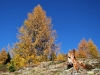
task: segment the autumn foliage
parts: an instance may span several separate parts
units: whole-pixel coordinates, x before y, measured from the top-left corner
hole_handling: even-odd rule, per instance
[[[78,51],[77,49],[75,55],[76,53],[76,57],[81,58],[98,58],[99,57],[99,53],[98,50],[96,46],[90,38],[88,42],[84,39],[86,38],[83,38],[79,44],[78,47]]]
[[[55,40],[57,37],[56,31],[52,29],[52,27],[51,18],[49,18],[46,16],[46,12],[44,11],[40,5],[38,5],[38,7],[37,5],[31,13],[28,13],[28,18],[25,20],[23,25],[19,28],[19,32],[18,36],[19,42],[15,43],[12,49],[11,50],[13,58],[12,61],[13,61],[15,66],[17,67],[15,68],[20,67],[25,65],[22,64],[28,64],[32,63],[37,64],[38,62],[47,61],[52,57],[50,57],[52,52],[55,51],[55,53],[58,49],[59,51],[59,47],[56,43],[55,45]],[[18,64],[17,66],[15,65]]]
[[[1,52],[0,53],[0,65],[7,64],[9,61],[10,63],[10,57],[9,52],[8,54],[4,48],[3,48]]]
[[[14,45],[9,49],[10,53],[10,54],[5,51],[7,50],[3,49],[1,50],[0,55],[0,65],[7,64],[9,66],[9,70],[12,72],[16,70],[17,69],[21,68],[25,66],[27,66],[31,64],[35,64],[37,65],[41,63],[41,62],[52,61],[65,61],[66,59],[65,54],[61,54],[58,50],[60,49],[60,45],[59,44],[55,44],[55,39],[56,41],[57,35],[56,30],[53,30],[53,26],[51,20],[52,19],[46,16],[46,12],[44,11],[40,5],[37,5],[32,12],[28,13],[28,15],[27,20],[26,18],[23,24],[19,29],[18,36],[17,35],[18,41],[19,42],[14,43]],[[75,51],[75,56],[78,58],[98,58],[99,56],[98,48],[96,46],[90,38],[89,41],[86,41],[85,38],[83,38],[78,45],[78,49],[76,50]],[[10,57],[11,54],[12,60]],[[58,51],[59,53],[56,52]]]
[[[60,61],[65,61],[66,59],[65,53],[64,55],[63,52],[61,55],[60,51],[57,56],[57,59],[55,60]]]
[[[90,57],[94,58],[98,58],[99,56],[99,52],[96,46],[91,39],[89,39],[88,44],[88,53]]]
[[[78,50],[79,56],[77,57],[86,58],[87,56],[87,43],[85,39],[83,38],[79,44],[78,46]]]

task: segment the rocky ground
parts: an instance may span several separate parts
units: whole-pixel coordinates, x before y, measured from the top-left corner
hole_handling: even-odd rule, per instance
[[[100,75],[100,59],[86,59],[88,60],[84,59],[80,59],[78,60],[83,62],[86,63],[86,64],[88,68],[88,70],[87,70],[81,68],[77,73],[73,68],[74,67],[72,67],[68,69],[65,63],[65,62],[58,61],[54,61],[53,63],[53,61],[47,62],[42,62],[39,66],[35,67],[32,67],[24,68],[14,72],[14,73],[5,72],[1,72],[1,74],[0,75]]]

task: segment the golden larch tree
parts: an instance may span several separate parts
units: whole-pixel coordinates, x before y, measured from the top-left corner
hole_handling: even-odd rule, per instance
[[[25,66],[25,62],[24,58],[20,57],[19,53],[18,55],[17,53],[16,56],[14,56],[11,60],[11,64],[12,62],[13,63],[15,68],[18,69],[24,66]],[[9,65],[11,66],[12,64]]]
[[[78,47],[78,49],[79,57],[83,58],[87,57],[87,51],[88,53],[87,48],[87,43],[84,37],[79,44]]]
[[[14,55],[18,54],[23,58],[29,63],[33,61],[34,61],[36,60],[32,58],[32,57],[36,58],[34,57],[37,56],[45,55],[47,58],[48,56],[51,52],[52,50],[56,50],[59,49],[57,44],[55,44],[55,39],[57,38],[56,31],[52,29],[52,27],[51,18],[49,18],[46,16],[46,12],[44,11],[40,5],[37,5],[31,13],[28,13],[28,17],[24,22],[24,24],[20,27],[18,36],[19,42],[15,43],[15,44],[12,49],[14,54]]]
[[[5,49],[3,48],[1,52],[0,53],[0,64],[5,64],[7,62],[8,56],[8,55]]]
[[[65,61],[66,59],[64,55],[59,52],[57,56],[57,59],[55,60],[60,61]]]
[[[99,57],[99,52],[96,46],[91,39],[89,39],[88,44],[88,54],[91,58],[95,58]]]

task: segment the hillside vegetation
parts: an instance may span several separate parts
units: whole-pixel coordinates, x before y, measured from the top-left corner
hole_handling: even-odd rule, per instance
[[[66,63],[67,59],[66,55],[68,54],[66,52],[65,54],[60,52],[60,48],[61,44],[59,42],[57,45],[56,41],[57,37],[57,33],[56,30],[53,29],[53,27],[52,23],[51,18],[47,17],[46,14],[46,13],[40,5],[37,5],[33,10],[32,12],[28,13],[28,16],[25,20],[23,24],[19,29],[17,39],[18,37],[18,42],[14,43],[12,47],[11,48],[9,44],[8,47],[9,52],[6,52],[6,49],[4,48],[1,50],[0,55],[0,74],[3,75],[63,75],[68,73],[69,74],[73,74],[72,71],[73,68],[68,69]],[[89,39],[87,42],[84,37],[82,39],[79,44],[75,51],[75,55],[77,59],[84,59],[86,64],[89,64],[91,65],[91,67],[87,65],[87,66],[91,68],[92,73],[94,73],[93,69],[98,68],[99,70],[100,66],[100,61],[97,59],[100,59],[100,53],[97,47],[92,40],[93,39]],[[89,62],[90,60],[91,62],[93,58],[95,63],[96,60],[96,64],[90,64]],[[83,70],[82,73],[84,72],[87,74],[88,71],[87,70]],[[88,59],[88,63],[87,61]],[[99,73],[98,71],[97,73]]]

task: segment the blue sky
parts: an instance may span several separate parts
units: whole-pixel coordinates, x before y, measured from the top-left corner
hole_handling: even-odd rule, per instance
[[[83,37],[88,41],[89,38],[91,38],[98,48],[99,50],[100,48],[100,13],[100,0],[0,0],[0,51],[3,47],[7,48],[8,43],[9,44],[11,45],[17,41],[18,41],[17,38],[18,29],[16,28],[20,28],[23,24],[24,20],[28,18],[27,17],[28,12],[30,12],[34,9],[35,5],[36,7],[39,3],[46,12],[47,16],[52,18],[53,29],[55,29],[57,31],[58,37],[56,42],[58,43],[62,42],[61,48],[61,52],[65,53],[68,52],[69,49],[78,48],[78,45],[81,40]]]

